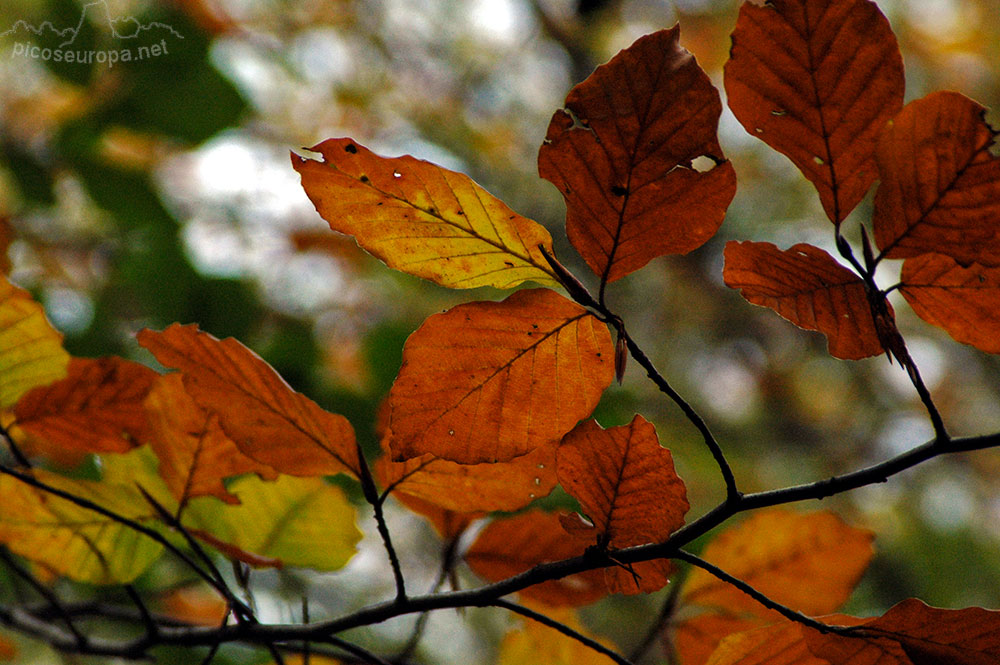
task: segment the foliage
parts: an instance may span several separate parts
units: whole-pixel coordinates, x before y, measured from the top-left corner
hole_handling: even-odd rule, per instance
[[[722,103],[709,78],[680,43],[680,26],[645,35],[574,87],[553,117],[538,154],[538,174],[556,186],[566,203],[566,235],[591,273],[580,277],[555,257],[557,245],[543,225],[516,213],[462,173],[413,157],[383,158],[350,138],[329,139],[290,158],[306,193],[333,231],[350,236],[389,267],[449,288],[520,288],[503,299],[463,302],[429,317],[408,337],[379,417],[379,458],[362,443],[362,425],[294,389],[270,363],[233,337],[219,338],[192,324],[142,329],[135,339],[167,372],[118,356],[72,357],[32,296],[4,279],[0,307],[0,394],[6,455],[0,470],[0,538],[5,566],[43,601],[0,604],[0,625],[65,652],[139,660],[172,646],[205,663],[233,644],[248,645],[276,662],[420,663],[426,615],[442,609],[492,606],[527,621],[501,639],[496,662],[636,662],[661,656],[686,665],[795,662],[817,665],[991,663],[1000,658],[1000,613],[992,609],[935,609],[911,597],[873,618],[838,615],[871,562],[874,531],[853,526],[831,511],[797,512],[787,506],[872,485],[935,458],[1000,446],[1000,432],[955,437],[908,348],[888,296],[897,290],[920,318],[984,353],[1000,352],[1000,172],[984,107],[956,92],[936,92],[904,105],[904,66],[889,22],[870,0],[778,0],[742,6],[724,79],[729,106],[746,131],[787,156],[817,191],[839,259],[811,243],[727,242],[722,279],[747,300],[827,337],[831,356],[855,360],[883,354],[904,372],[924,410],[934,436],[878,463],[810,483],[750,492],[707,420],[666,380],[631,331],[634,313],[611,304],[612,285],[665,255],[684,256],[714,239],[736,191],[736,172],[716,136]],[[395,594],[310,621],[307,588],[294,590],[302,599],[302,622],[262,621],[253,587],[255,568],[341,570],[356,553],[369,510]],[[719,469],[722,500],[692,515],[688,488],[652,421],[636,413],[628,424],[601,427],[594,411],[631,364],[639,366],[664,398],[679,409]],[[648,637],[624,649],[586,628],[576,609],[613,595],[653,594],[669,584],[659,615],[647,617]],[[429,594],[414,594],[390,499],[431,520],[441,539],[440,573]],[[351,631],[413,614],[418,617],[404,643],[362,643]],[[125,97],[107,108],[144,125],[173,122]],[[73,603],[62,580],[109,587],[94,603]],[[213,596],[178,612],[175,581]],[[877,180],[870,221],[853,213]],[[106,634],[92,624],[96,617],[128,628]],[[482,580],[466,587],[462,562]],[[902,258],[896,282],[883,265]],[[180,78],[179,86],[221,85]],[[120,586],[131,606],[113,599]],[[0,657],[14,651],[2,638]]]

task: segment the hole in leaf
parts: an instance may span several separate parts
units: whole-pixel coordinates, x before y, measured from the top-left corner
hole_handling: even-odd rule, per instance
[[[354,144],[348,143],[344,148],[345,151],[352,154],[356,154],[358,152],[357,148]]]
[[[818,156],[814,156],[813,161],[818,165],[822,165],[825,163],[823,159]]]
[[[701,155],[691,161],[691,168],[697,172],[704,173],[712,170],[718,163],[715,159],[707,155]]]
[[[397,171],[393,171],[393,174],[392,174],[394,178],[400,178],[402,174],[401,173]]]

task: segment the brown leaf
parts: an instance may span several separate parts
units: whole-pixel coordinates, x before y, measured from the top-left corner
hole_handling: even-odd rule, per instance
[[[496,582],[523,572],[541,563],[561,560],[582,555],[586,546],[578,539],[569,536],[561,529],[558,515],[537,510],[531,510],[512,517],[495,520],[485,527],[464,556],[473,572],[488,580]],[[546,582],[519,591],[522,596],[551,606],[582,605],[594,602],[607,594],[603,571],[594,570]]]
[[[219,340],[191,325],[175,324],[160,332],[145,329],[138,334],[139,343],[151,351],[161,364],[181,370],[187,392],[205,410],[216,414],[223,429],[245,455],[282,473],[304,476],[324,475],[348,471],[358,475],[358,461],[353,429],[344,417],[325,411],[314,402],[291,388],[265,361],[234,339]]]
[[[146,399],[145,404],[152,430],[151,447],[159,459],[159,473],[181,506],[193,497],[210,495],[232,504],[239,503],[238,498],[226,490],[222,482],[224,478],[252,472],[270,480],[277,479],[277,473],[270,467],[259,463],[243,454],[218,424],[218,418],[199,407],[186,391],[180,373],[160,376]]]
[[[822,332],[828,338],[829,354],[844,359],[859,359],[879,354],[883,351],[862,279],[824,251],[808,244],[797,244],[787,250],[780,250],[770,242],[728,242],[725,248],[724,280],[727,286],[740,289],[744,298],[751,303],[767,307],[801,328]]]
[[[572,533],[589,539],[591,544],[602,544],[614,549],[662,541],[683,524],[689,505],[686,498],[686,488],[675,472],[670,452],[658,443],[655,427],[637,414],[630,425],[603,429],[593,420],[584,421],[562,439],[557,456],[559,483],[577,500],[592,523],[591,529],[570,528]],[[632,566],[632,571],[619,567],[607,569],[609,589],[614,592],[631,593],[656,591],[667,583],[671,568],[668,561],[650,561]]]
[[[873,157],[878,134],[903,104],[904,80],[902,58],[891,27],[874,2],[866,0],[774,0],[762,6],[744,2],[733,34],[730,58],[723,71],[728,104],[746,130],[791,159],[805,177],[815,185],[828,218],[839,224],[864,196],[878,175]]]
[[[1000,268],[990,268],[975,264],[963,267],[950,257],[940,254],[925,254],[904,260],[902,271],[900,292],[918,315],[930,324],[943,328],[956,340],[990,353],[1000,353]]]
[[[50,457],[63,463],[76,464],[87,453],[125,452],[148,441],[149,430],[143,402],[158,374],[150,368],[118,357],[106,357],[97,359],[71,358],[67,377],[49,385],[36,388],[21,397],[14,409],[17,425],[28,438],[25,442],[28,451]]]
[[[721,105],[717,91],[689,53],[679,46],[679,26],[642,37],[570,91],[563,110],[555,112],[538,155],[539,174],[556,186],[566,199],[568,237],[593,271],[605,281],[614,281],[640,268],[654,258],[666,254],[684,254],[702,245],[716,233],[735,192],[735,173],[730,163],[725,161],[716,134]],[[708,161],[709,170],[696,169],[692,161],[700,157]]]
[[[672,629],[672,646],[680,665],[704,665],[723,639],[731,635],[759,627],[762,623],[755,618],[748,619],[711,612],[683,619]],[[663,635],[669,639],[670,635]]]
[[[383,487],[390,488],[398,496],[414,497],[448,510],[463,513],[519,510],[536,499],[548,495],[556,484],[555,459],[555,442],[540,447],[527,454],[507,462],[472,464],[461,464],[426,455],[401,462],[394,462],[385,454],[374,465],[375,476]]]
[[[813,654],[807,642],[807,636],[820,633],[799,623],[785,620],[774,624],[734,634],[725,638],[707,661],[708,665],[774,665],[778,663],[782,665],[832,665],[830,662]],[[819,617],[821,621],[830,625],[853,626],[866,620],[840,615]],[[866,660],[863,665],[903,665],[897,661]],[[839,638],[851,640],[855,638]]]
[[[382,158],[349,138],[329,139],[309,150],[323,154],[323,162],[292,156],[293,167],[300,173],[304,190],[333,230],[355,236],[358,244],[393,268],[454,288],[493,287],[510,288],[528,280],[553,285],[557,283],[538,245],[552,252],[551,238],[545,227],[516,213],[464,175],[407,155],[399,158]]]
[[[464,464],[506,461],[557,440],[591,412],[613,377],[613,348],[607,328],[584,309],[549,289],[520,290],[501,302],[472,302],[429,317],[404,345],[403,364],[389,394],[392,458],[402,460],[428,454]]]
[[[985,108],[957,92],[937,92],[910,103],[901,111],[879,139],[877,156],[881,182],[875,197],[873,220],[875,240],[885,257],[905,258],[927,253],[947,254],[966,267],[975,262],[992,267],[1000,266],[1000,228],[996,221],[1000,215],[1000,161],[989,153],[996,133],[984,120]]]

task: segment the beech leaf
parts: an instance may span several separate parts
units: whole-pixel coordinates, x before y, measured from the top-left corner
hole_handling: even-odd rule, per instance
[[[522,628],[509,632],[502,641],[497,661],[498,665],[524,665],[528,663],[542,663],[546,665],[610,665],[614,661],[577,640],[540,623],[528,619]],[[573,610],[564,609],[559,611],[548,609],[545,613],[552,619],[608,647],[614,647],[611,643],[592,634],[583,626]]]
[[[395,269],[453,288],[495,287],[511,288],[527,280],[553,285],[558,284],[538,245],[552,253],[552,238],[543,226],[512,211],[465,175],[410,156],[383,158],[348,138],[326,140],[309,150],[323,154],[323,162],[292,156],[292,164],[302,177],[302,186],[320,214],[335,231],[355,236],[359,245]]]
[[[997,133],[984,121],[985,107],[956,92],[937,92],[907,104],[879,139],[877,156],[881,181],[874,200],[873,226],[876,243],[886,258],[905,258],[927,253],[946,254],[965,267],[975,262],[990,267],[1000,267],[1000,228],[997,223],[1000,212],[1000,160],[989,153]]]
[[[6,277],[0,275],[0,408],[8,408],[14,405],[23,394],[35,387],[46,385],[65,376],[70,356],[62,347],[62,335],[53,328],[46,318],[42,306],[33,300],[27,292],[11,284]]]
[[[736,189],[735,172],[724,157],[716,136],[721,107],[720,96],[691,54],[679,46],[679,26],[642,37],[569,91],[564,108],[554,114],[538,156],[539,174],[556,186],[566,201],[568,238],[593,271],[605,281],[617,280],[664,254],[683,254],[701,246],[717,232]],[[700,170],[693,163],[700,157],[712,167]]]
[[[429,317],[407,341],[403,351],[403,364],[389,394],[392,459],[401,460],[428,454],[464,464],[506,461],[556,441],[591,412],[613,377],[613,347],[607,327],[581,307],[547,288],[517,291],[502,302],[472,302]]]
[[[877,177],[874,153],[879,132],[902,106],[904,83],[902,58],[892,28],[875,3],[868,0],[774,0],[763,6],[744,1],[732,37],[731,56],[724,69],[724,81],[729,107],[747,131],[788,157],[817,189],[824,209],[832,221],[839,224],[864,196]]]
[[[591,544],[601,544],[614,549],[662,541],[682,525],[689,506],[685,486],[674,470],[670,452],[659,444],[654,426],[637,414],[629,425],[603,429],[593,420],[584,421],[562,439],[557,456],[559,483],[579,501],[593,528],[573,527],[564,520],[563,525],[576,535],[588,538]],[[618,567],[606,569],[608,587],[612,592],[631,593],[656,591],[667,583],[671,567],[665,559],[634,564],[630,569]]]
[[[325,411],[310,399],[292,389],[265,361],[234,339],[219,340],[191,325],[174,324],[161,332],[144,329],[138,335],[139,343],[152,352],[158,361],[165,366],[181,370],[185,387],[197,404],[207,411],[216,414],[223,429],[245,455],[282,473],[305,476],[331,474],[348,471],[358,475],[358,460],[353,428],[344,417]]]
[[[862,279],[824,251],[808,244],[797,244],[785,251],[768,242],[730,242],[725,245],[724,281],[728,287],[739,289],[748,302],[767,307],[801,328],[822,332],[828,338],[829,352],[834,357],[845,359],[859,359],[883,353],[883,349]]]
[[[925,254],[904,260],[902,269],[900,291],[915,312],[924,320],[947,331],[954,339],[990,353],[1000,353],[1000,267],[985,267],[978,264],[962,267],[953,258],[940,254]]]

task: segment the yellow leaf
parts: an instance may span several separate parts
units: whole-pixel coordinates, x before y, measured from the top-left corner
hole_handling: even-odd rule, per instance
[[[256,561],[274,560],[268,565],[287,565],[330,571],[343,567],[356,551],[356,545],[362,536],[356,525],[356,512],[341,490],[319,478],[299,478],[283,475],[273,482],[265,482],[252,474],[238,479],[229,486],[229,491],[239,497],[241,505],[225,505],[211,496],[191,500],[182,519],[183,524],[190,528],[206,532],[211,538],[258,557]]]
[[[608,665],[612,660],[577,640],[537,622],[528,620],[522,629],[507,634],[502,643],[497,665]],[[574,612],[569,610],[555,610],[546,607],[545,613],[552,618],[588,637],[593,638],[581,625]],[[613,646],[606,640],[596,640],[606,646]]]
[[[62,335],[54,329],[45,317],[43,307],[32,300],[27,292],[13,285],[4,277],[0,275],[0,408],[8,408],[14,405],[22,394],[35,387],[48,384],[65,376],[70,355],[62,348]]]
[[[527,280],[548,285],[558,284],[538,245],[552,253],[552,240],[546,228],[516,213],[464,175],[412,157],[382,158],[348,138],[328,140],[310,149],[323,155],[323,162],[292,156],[293,167],[299,172],[306,193],[333,230],[354,236],[362,247],[393,268],[454,288],[492,287],[511,288]]]

